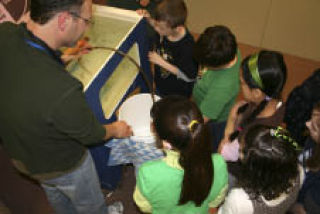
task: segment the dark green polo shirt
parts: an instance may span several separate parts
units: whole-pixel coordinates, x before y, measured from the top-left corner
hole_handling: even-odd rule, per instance
[[[47,51],[28,45],[26,41],[31,41],[43,47],[47,46],[42,41],[36,38],[26,29],[25,25],[16,25],[9,23],[2,23],[0,27],[0,95],[1,102],[0,107],[0,135],[3,140],[5,148],[18,168],[36,178],[51,178],[60,175],[77,167],[84,158],[87,146],[101,142],[106,133],[104,128],[96,119],[86,102],[81,83],[64,70],[64,66]]]

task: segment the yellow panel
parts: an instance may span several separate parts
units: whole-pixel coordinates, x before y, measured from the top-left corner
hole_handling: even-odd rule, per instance
[[[320,15],[319,11],[320,7],[320,0],[282,0],[280,1],[272,0],[272,8],[270,18],[266,30],[265,36],[262,45],[264,47],[274,49],[291,54],[305,58],[309,58],[315,60],[320,61]]]
[[[135,23],[130,22],[123,20],[119,20],[115,18],[106,17],[98,16],[94,16],[93,19],[94,23],[88,30],[85,35],[85,36],[89,38],[89,43],[94,47],[106,47],[117,48],[121,43],[128,33],[135,25]],[[74,76],[82,82],[84,86],[85,91],[89,86],[93,80],[101,70],[109,59],[114,53],[110,51],[103,49],[94,49],[85,55],[81,58],[80,63],[77,61],[72,62],[67,66],[67,70]]]
[[[117,67],[107,81],[100,91],[99,95],[102,106],[104,113],[106,119],[109,119],[117,106],[135,79],[139,71],[137,67],[127,58],[123,58],[119,65]],[[132,57],[135,61],[139,63],[139,56],[138,45],[134,44],[129,51],[128,55]]]

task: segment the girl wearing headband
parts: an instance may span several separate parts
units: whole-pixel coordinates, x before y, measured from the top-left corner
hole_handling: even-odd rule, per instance
[[[226,213],[231,214],[267,214],[271,213],[284,214],[291,206],[295,202],[304,177],[302,167],[298,165],[296,146],[295,143],[285,130],[278,128],[261,125],[250,126],[246,134],[241,137],[240,173],[237,176],[237,182],[235,187],[230,190],[224,203],[219,210],[218,214],[222,214]]]
[[[219,150],[227,161],[236,161],[238,158],[239,143],[237,141],[238,136],[243,134],[248,126],[258,123],[269,125],[278,125],[282,123],[284,111],[284,106],[281,101],[281,94],[287,78],[287,69],[282,54],[274,51],[268,51],[264,50],[249,56],[244,59],[242,63],[242,72],[240,76],[241,87],[244,100],[237,102],[230,112],[225,131],[225,134],[221,144]]]
[[[143,212],[154,213],[208,213],[209,208],[215,208],[223,201],[227,187],[228,180],[228,175],[225,162],[221,156],[217,154],[212,154],[211,149],[210,138],[207,126],[205,124],[201,113],[195,104],[188,99],[178,96],[168,96],[156,102],[152,108],[151,113],[153,120],[153,129],[166,154],[165,158],[159,160],[146,162],[139,169],[136,188],[134,194],[134,200]]]

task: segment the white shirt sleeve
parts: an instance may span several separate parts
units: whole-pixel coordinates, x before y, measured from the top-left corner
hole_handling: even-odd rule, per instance
[[[196,79],[191,79],[186,76],[188,75],[186,75],[180,70],[178,70],[177,77],[179,79],[181,79],[186,82],[195,82]]]
[[[302,166],[302,165],[299,164],[298,166],[300,177],[300,189],[302,187],[305,177],[305,172]]]
[[[219,208],[218,213],[219,214],[253,214],[253,205],[247,193],[241,188],[235,188],[230,191],[225,200],[224,204]]]

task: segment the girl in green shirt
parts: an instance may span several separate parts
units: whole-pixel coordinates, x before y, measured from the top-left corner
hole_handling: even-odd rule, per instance
[[[204,122],[201,112],[194,103],[185,98],[178,96],[169,96],[155,103],[151,111],[153,119],[153,128],[158,138],[162,148],[164,148],[166,154],[165,158],[144,163],[139,169],[137,177],[137,183],[134,195],[134,199],[136,203],[143,212],[154,213],[208,213],[209,210],[218,206],[223,200],[227,189],[228,175],[225,162],[221,156],[217,154],[212,154],[208,129]]]

